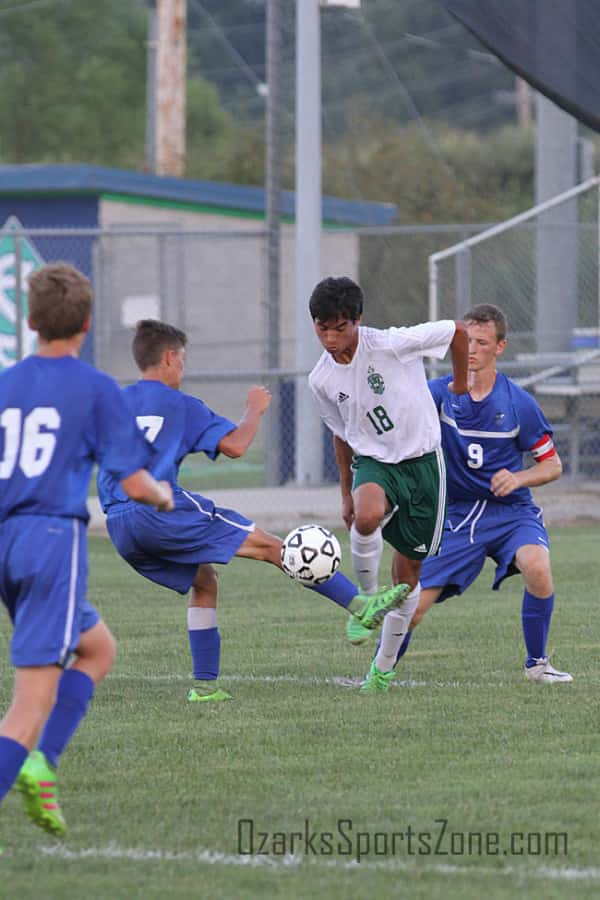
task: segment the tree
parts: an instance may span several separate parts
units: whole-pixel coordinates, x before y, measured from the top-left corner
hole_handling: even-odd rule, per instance
[[[236,131],[232,117],[221,107],[216,88],[198,77],[188,78],[187,90],[186,141],[187,145],[186,164],[186,177],[208,180],[226,180],[226,161],[230,153],[230,148],[237,144]]]
[[[133,166],[142,164],[144,150],[146,13],[139,5],[115,0],[96,0],[92,3],[61,3],[42,13],[26,6],[3,17],[0,35],[0,155],[4,160],[17,163],[35,161],[65,162],[74,160],[118,166]]]
[[[492,221],[508,217],[528,207],[533,200],[533,171],[534,167],[533,132],[512,127],[481,135],[456,129],[450,131],[437,128],[431,132],[431,139],[427,140],[419,126],[400,127],[360,108],[351,128],[342,138],[324,145],[323,189],[325,193],[352,198],[393,203],[397,204],[400,224],[444,222],[471,222]]]

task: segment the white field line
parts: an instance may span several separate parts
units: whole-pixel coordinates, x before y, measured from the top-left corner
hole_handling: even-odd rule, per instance
[[[138,862],[189,862],[210,865],[261,868],[281,871],[303,867],[333,868],[338,870],[405,871],[416,873],[425,871],[444,876],[459,876],[482,875],[539,879],[553,881],[577,881],[600,882],[600,868],[596,867],[506,866],[498,868],[494,866],[417,863],[394,859],[370,860],[335,860],[314,858],[298,854],[290,854],[282,856],[260,855],[241,855],[203,849],[192,852],[120,847],[116,844],[111,843],[104,847],[72,849],[63,845],[41,846],[39,851],[46,856],[67,860],[105,859]]]
[[[360,686],[365,678],[333,676],[329,677],[282,675],[225,674],[219,676],[219,681],[243,683],[270,683],[277,684],[284,683],[302,686],[310,686],[329,685],[353,688]],[[116,673],[108,676],[109,679],[168,683],[173,682],[193,682],[193,675],[169,674],[157,675],[133,673]],[[391,686],[406,687],[482,687],[478,683],[469,684],[457,682],[438,682],[407,680],[393,682]],[[499,683],[495,682],[492,686],[497,687]]]
[[[263,674],[259,675],[249,674],[219,674],[219,682],[288,684],[302,686],[332,686],[350,688],[356,688],[364,682],[364,677],[338,676],[298,676],[283,674],[275,675]],[[514,683],[500,680],[488,681],[436,681],[407,679],[409,680],[396,680],[391,683],[392,688],[457,688],[470,689],[514,687]],[[108,675],[108,679],[162,683],[179,682],[193,682],[193,674],[184,675],[173,673],[156,674],[119,672]],[[582,681],[588,686],[600,684],[600,679],[584,675],[577,675],[577,681]],[[529,685],[538,691],[543,688],[539,685]],[[526,684],[526,680],[523,675],[521,683]]]

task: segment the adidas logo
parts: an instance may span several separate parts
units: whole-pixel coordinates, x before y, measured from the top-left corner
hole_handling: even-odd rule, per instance
[[[337,398],[337,403],[341,403],[346,400],[349,399],[349,395],[346,394],[342,392],[339,392]]]
[[[416,552],[427,552],[428,549],[426,545],[422,544],[412,549]]]

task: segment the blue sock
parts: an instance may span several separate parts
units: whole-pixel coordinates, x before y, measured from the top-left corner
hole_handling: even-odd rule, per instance
[[[522,628],[527,651],[526,667],[534,666],[536,660],[546,656],[546,642],[554,605],[554,593],[547,598],[538,598],[524,590],[522,606]]]
[[[219,674],[220,660],[220,635],[218,627],[188,630],[189,640],[192,658],[194,679],[199,680],[216,680]]]
[[[14,740],[8,737],[0,736],[0,802],[12,787],[24,762],[29,754],[28,750],[25,746]]]
[[[326,597],[345,609],[348,608],[353,598],[360,592],[359,588],[344,575],[338,571],[325,584],[309,586],[310,589]]]
[[[58,686],[56,701],[44,728],[37,748],[43,752],[50,764],[55,768],[58,764],[59,758],[70,741],[85,715],[91,698],[94,692],[95,684],[89,675],[76,669],[66,669],[61,676]]]

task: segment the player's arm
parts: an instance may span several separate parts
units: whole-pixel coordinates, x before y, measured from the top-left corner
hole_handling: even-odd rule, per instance
[[[174,507],[171,485],[166,481],[157,481],[146,469],[140,469],[125,478],[120,483],[122,488],[131,499],[141,503],[153,506],[159,511],[171,511]]]
[[[253,441],[256,434],[262,417],[271,402],[271,393],[267,388],[260,386],[253,386],[248,392],[245,411],[236,428],[221,438],[217,446],[218,451],[231,458],[239,458],[245,453]]]
[[[468,390],[468,338],[467,329],[465,323],[461,321],[455,321],[455,332],[450,345],[453,375],[452,381],[448,385],[448,389],[453,393],[458,395],[467,394]]]
[[[354,517],[352,494],[352,470],[351,468],[353,453],[352,449],[349,444],[338,436],[334,434],[333,439],[335,456],[339,474],[340,487],[342,496],[342,516],[348,529],[350,528]]]
[[[491,480],[491,489],[495,496],[507,496],[515,490],[522,487],[538,487],[556,480],[562,475],[562,463],[550,435],[546,434],[530,449],[535,461],[535,465],[529,468],[515,472],[503,469],[494,474]]]

